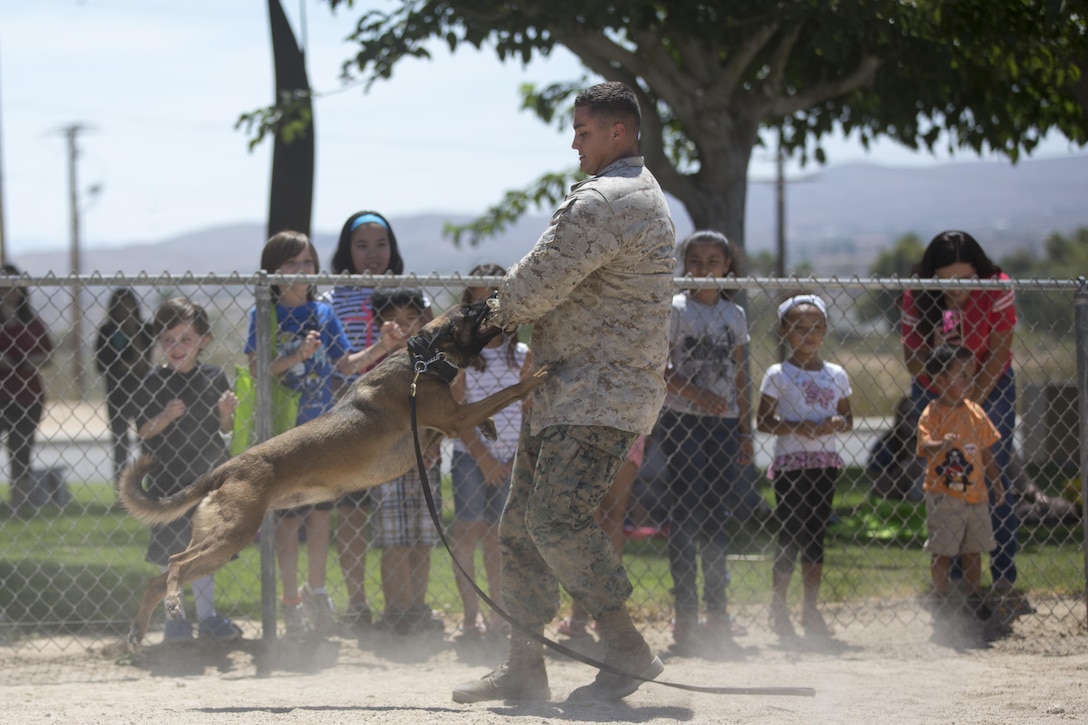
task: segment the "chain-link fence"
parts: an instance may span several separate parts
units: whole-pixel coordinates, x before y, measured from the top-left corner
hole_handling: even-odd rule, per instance
[[[1080,411],[1085,408],[1078,359],[1088,347],[1088,331],[1076,332],[1074,300],[1088,300],[1082,283],[1021,281],[1011,283],[868,280],[785,280],[748,278],[720,284],[746,312],[750,340],[741,363],[750,378],[754,460],[745,466],[730,458],[727,477],[687,471],[666,450],[684,451],[685,436],[703,435],[697,427],[681,435],[662,424],[645,441],[642,459],[614,524],[635,592],[629,604],[646,626],[666,629],[674,616],[674,582],[669,559],[670,507],[690,476],[716,482],[725,501],[715,505],[726,556],[728,608],[739,625],[766,627],[776,538],[775,494],[766,472],[775,454],[775,439],[754,429],[761,379],[783,354],[775,308],[786,293],[803,291],[819,295],[828,304],[828,331],[819,355],[843,367],[850,382],[853,429],[833,436],[843,462],[828,519],[821,600],[830,620],[873,622],[918,617],[930,585],[924,507],[915,450],[911,389],[900,337],[900,299],[905,288],[1014,289],[1019,317],[1011,347],[1017,395],[1014,454],[1005,471],[1012,492],[1020,605],[1044,617],[1082,618],[1086,560],[1083,523]],[[160,339],[125,321],[133,313],[146,325],[164,300],[183,295],[207,309],[211,337],[199,360],[222,369],[230,380],[247,359],[243,352],[255,298],[277,276],[0,278],[3,301],[3,453],[0,492],[4,502],[0,533],[0,642],[29,649],[50,641],[107,642],[126,632],[148,580],[162,569],[146,561],[151,532],[121,509],[116,494],[117,473],[141,448],[132,419],[146,421],[155,413],[133,409],[150,368],[166,363]],[[324,566],[326,587],[338,612],[360,617],[365,600],[380,626],[396,585],[384,549],[347,544],[336,529],[370,518],[363,542],[373,543],[381,494],[356,503],[364,516],[351,516],[352,507],[334,507],[328,531],[304,518],[298,535],[303,552],[315,536],[328,543],[327,561],[310,563],[300,555],[298,583],[310,582],[309,566]],[[215,574],[214,608],[240,625],[246,638],[271,636],[270,623],[285,624],[276,604],[284,592],[268,592],[272,534],[265,526],[255,544]],[[436,312],[458,302],[469,282],[465,277],[310,277],[320,291],[339,285],[422,288]],[[469,626],[448,553],[431,551],[425,601],[447,633]],[[447,531],[454,532],[453,461],[466,450],[445,443],[440,461],[442,511]],[[714,564],[704,559],[696,583],[714,588]],[[476,576],[484,587],[491,564],[478,550]],[[492,371],[518,365],[521,358],[492,356]],[[158,641],[164,623],[161,607],[155,614],[150,642]],[[715,284],[677,280],[677,290]],[[353,565],[342,558],[347,549],[365,556]],[[715,550],[705,535],[696,538],[704,553]],[[192,596],[186,587],[188,617],[195,618]],[[496,278],[477,278],[472,285],[489,286]],[[800,599],[797,582],[790,591],[791,604]],[[530,330],[520,334],[531,348]]]

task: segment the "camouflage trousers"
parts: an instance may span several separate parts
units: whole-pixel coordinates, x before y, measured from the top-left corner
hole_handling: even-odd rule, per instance
[[[637,434],[602,426],[549,426],[536,436],[532,436],[527,418],[522,427],[513,469],[511,489],[500,523],[500,542],[502,558],[502,593],[508,612],[524,624],[538,629],[553,619],[558,611],[560,584],[595,617],[624,607],[633,587],[607,536],[596,522],[595,511],[616,476]]]

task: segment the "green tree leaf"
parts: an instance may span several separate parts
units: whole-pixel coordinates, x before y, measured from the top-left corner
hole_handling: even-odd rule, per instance
[[[349,37],[355,54],[343,63],[343,77],[360,80],[365,87],[392,77],[395,65],[406,58],[429,58],[432,43],[443,40],[452,53],[463,43],[492,49],[500,61],[516,59],[525,64],[561,45],[581,59],[590,76],[523,92],[523,105],[549,123],[565,123],[571,94],[594,77],[624,82],[637,90],[643,110],[640,150],[664,189],[683,203],[696,227],[718,229],[743,248],[748,164],[762,129],[781,128],[785,150],[803,162],[828,160],[822,138],[838,130],[856,134],[864,147],[883,136],[912,149],[933,149],[944,138],[948,150],[1003,154],[1014,161],[1033,150],[1043,136],[1056,130],[1080,146],[1088,143],[1088,88],[1082,70],[1088,57],[1088,32],[1083,4],[1050,0],[915,0],[799,0],[770,4],[762,0],[612,0],[602,3],[567,0],[399,0],[390,9],[365,11]],[[526,192],[511,192],[476,230],[481,234],[497,229],[524,205]],[[274,113],[254,114],[258,134],[276,126]],[[355,6],[351,0],[327,0],[334,11]]]

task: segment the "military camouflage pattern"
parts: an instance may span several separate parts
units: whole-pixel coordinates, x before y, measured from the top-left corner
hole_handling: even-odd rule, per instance
[[[559,606],[559,584],[584,604],[588,612],[595,617],[624,607],[633,587],[607,536],[596,522],[595,511],[618,472],[636,435],[610,427],[551,426],[540,435],[532,436],[527,420],[522,426],[514,467],[511,489],[500,524],[503,599],[510,614],[528,627],[539,628],[554,618]]]
[[[650,433],[665,398],[663,373],[667,357],[674,266],[675,230],[664,195],[640,156],[614,161],[598,175],[574,186],[534,248],[509,271],[499,288],[498,303],[492,322],[500,325],[533,324],[532,345],[534,364],[552,366],[552,376],[534,393],[530,419],[534,435],[551,425],[604,425],[636,433]]]

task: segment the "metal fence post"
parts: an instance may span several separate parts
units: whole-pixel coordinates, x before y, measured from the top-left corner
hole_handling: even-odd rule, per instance
[[[273,434],[271,391],[271,364],[274,356],[275,342],[272,338],[272,323],[275,319],[275,307],[271,297],[271,288],[267,281],[267,273],[262,270],[255,288],[256,305],[254,318],[256,346],[256,438],[258,442],[268,440]],[[276,568],[274,544],[275,513],[270,511],[265,514],[262,526],[263,534],[260,538],[260,553],[262,638],[267,641],[275,640],[277,619],[276,596]]]
[[[1085,600],[1088,604],[1088,474],[1088,410],[1088,279],[1082,276],[1077,279],[1078,285],[1074,298],[1075,314],[1076,358],[1078,386],[1081,501],[1081,518],[1084,535],[1083,539],[1085,582]],[[1088,625],[1088,607],[1086,607],[1086,625]]]

